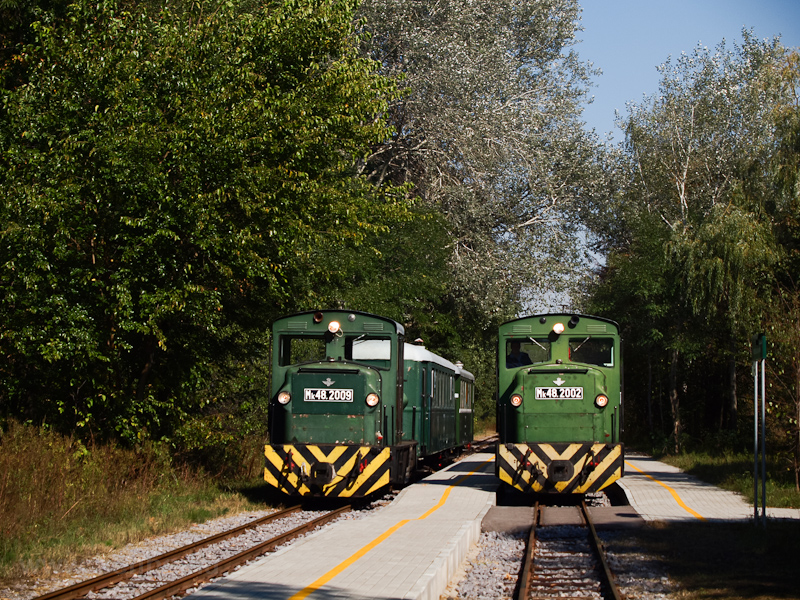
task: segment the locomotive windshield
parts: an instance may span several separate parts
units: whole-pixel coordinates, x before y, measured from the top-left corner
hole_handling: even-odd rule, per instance
[[[506,367],[511,368],[546,362],[550,361],[551,353],[551,342],[546,338],[529,338],[510,339],[506,341]]]
[[[589,336],[588,337],[570,338],[569,343],[569,357],[572,362],[576,362],[595,365],[610,368],[614,366],[614,343],[612,339],[608,338],[596,338]]]
[[[279,365],[283,367],[302,363],[328,361],[337,359],[354,360],[365,362],[381,368],[389,368],[390,364],[392,343],[389,338],[378,338],[372,337],[367,340],[364,334],[356,335],[346,335],[343,339],[327,334],[321,335],[281,335],[280,340],[280,352]]]
[[[373,337],[366,339],[362,336],[351,338],[347,344],[347,358],[376,366],[380,368],[389,368],[392,349],[392,343],[389,338],[381,339],[377,339]]]

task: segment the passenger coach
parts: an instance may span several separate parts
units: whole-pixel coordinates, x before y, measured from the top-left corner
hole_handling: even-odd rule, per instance
[[[279,319],[273,324],[272,391],[269,415],[270,443],[265,446],[265,481],[288,495],[353,497],[366,496],[388,486],[402,486],[409,482],[420,459],[439,457],[472,442],[474,378],[469,372],[422,347],[404,342],[404,327],[391,319],[355,311],[321,311],[300,313]]]
[[[496,460],[496,473],[502,482],[523,492],[585,493],[603,489],[623,476],[622,411],[623,405],[621,344],[618,324],[608,319],[574,314],[543,314],[518,319],[500,325],[498,339],[498,389],[497,420],[499,439]]]

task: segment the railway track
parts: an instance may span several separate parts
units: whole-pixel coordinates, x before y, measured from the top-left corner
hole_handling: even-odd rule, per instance
[[[581,599],[623,600],[609,566],[604,547],[598,536],[585,502],[581,502],[580,506],[572,508],[579,512],[582,525],[567,525],[539,526],[543,521],[543,513],[550,508],[536,505],[534,523],[529,536],[523,561],[523,565],[515,595],[515,600],[543,600],[552,598]]]
[[[192,555],[204,550],[209,550],[263,526],[275,524],[302,510],[300,506],[294,506],[248,523],[240,527],[211,536],[163,554],[38,597],[34,600],[70,600],[87,597],[102,598],[106,596],[117,599],[124,598],[140,600],[158,600],[182,593],[200,584],[220,576],[261,555],[274,550],[281,545],[331,521],[352,508],[344,506],[259,542],[235,553],[220,551],[220,559],[207,566],[195,569],[189,568],[189,575],[179,575],[187,569],[161,569],[182,560],[192,564]],[[117,591],[117,587],[146,574],[147,581],[141,586],[136,586],[133,590],[149,588],[141,593],[129,590]],[[173,575],[158,573],[164,571]]]
[[[476,453],[480,452],[493,451],[499,439],[499,434],[494,434],[483,438],[474,440],[469,446],[470,453]]]

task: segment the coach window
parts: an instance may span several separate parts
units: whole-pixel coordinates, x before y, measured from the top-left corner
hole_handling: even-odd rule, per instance
[[[432,382],[433,408],[444,408],[448,406],[448,398],[452,397],[453,377],[446,374],[435,369],[432,369]]]
[[[461,383],[460,408],[466,410],[472,409],[472,382],[462,380]]]
[[[614,340],[609,338],[596,338],[589,336],[588,337],[570,338],[569,343],[569,353],[570,361],[600,366],[610,368],[614,366]]]
[[[280,351],[280,358],[279,362],[280,366],[287,366],[300,363],[322,361],[326,359],[326,345],[324,336],[281,336]]]

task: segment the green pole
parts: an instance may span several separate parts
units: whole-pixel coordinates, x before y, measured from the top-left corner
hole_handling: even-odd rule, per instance
[[[766,469],[765,446],[765,370],[766,348],[766,338],[764,334],[758,334],[752,337],[751,353],[753,362],[754,380],[754,523],[758,523],[758,490],[759,468],[758,460],[759,448],[759,436],[761,442],[760,446],[761,458],[761,470],[760,474],[762,486],[761,498],[762,504],[762,524],[766,527]],[[761,391],[760,398],[761,404],[760,408],[761,412],[760,435],[759,434],[759,362],[760,364],[760,381]]]
[[[758,521],[758,458],[759,418],[758,406],[759,388],[758,384],[759,380],[759,361],[753,361],[754,385],[754,463],[753,472],[754,522],[756,525]]]

